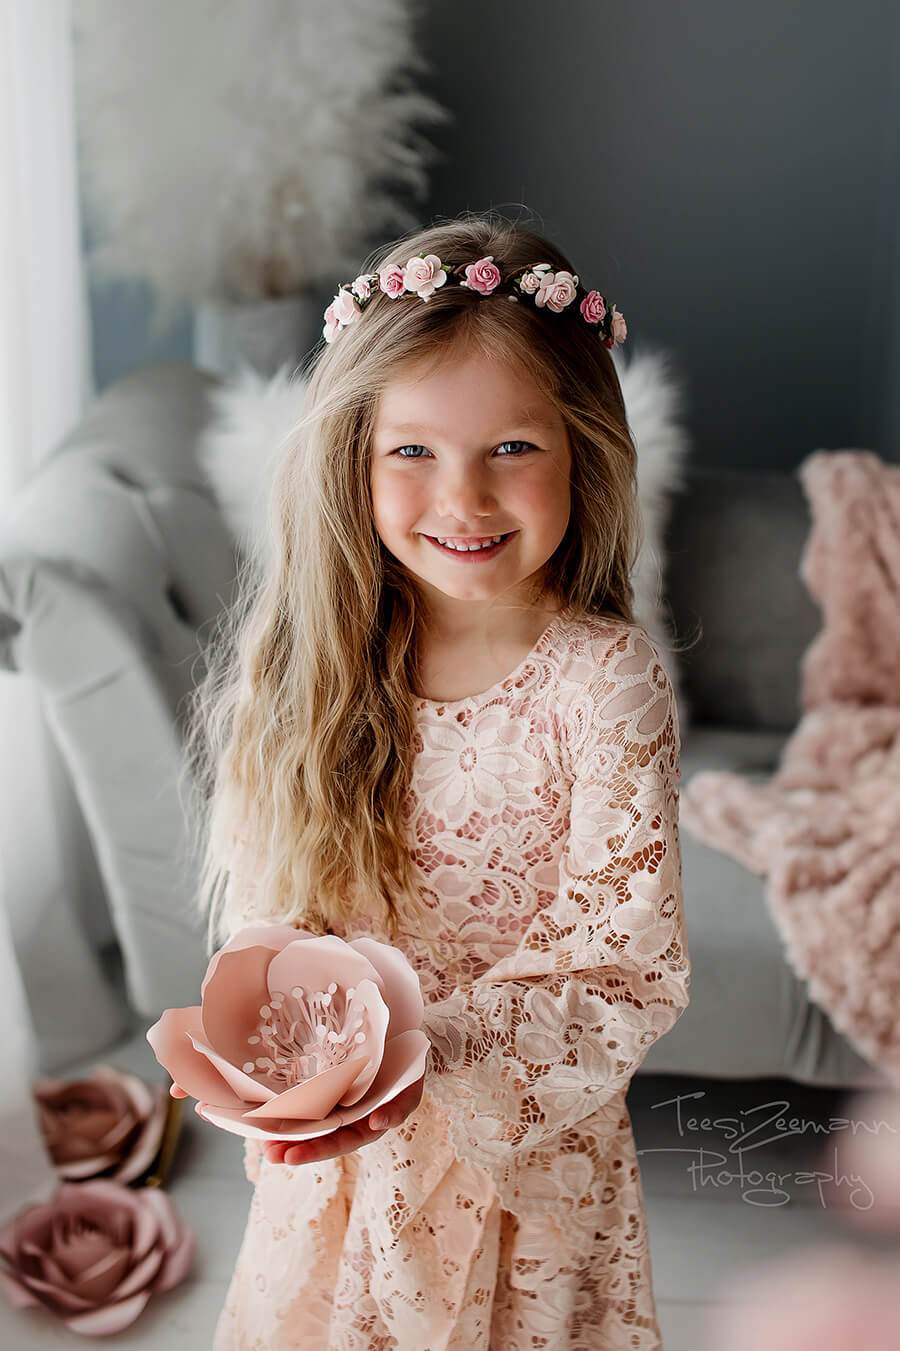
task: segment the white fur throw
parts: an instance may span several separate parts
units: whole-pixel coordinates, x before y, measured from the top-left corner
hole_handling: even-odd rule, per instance
[[[238,547],[264,567],[268,549],[265,526],[272,471],[276,454],[302,407],[306,381],[286,363],[270,378],[247,366],[212,392],[213,416],[198,441],[198,461],[212,486],[226,522]],[[682,389],[671,371],[669,358],[662,352],[635,351],[628,363],[616,347],[612,351],[622,387],[628,420],[638,451],[638,483],[644,538],[633,576],[636,616],[660,647],[678,698],[683,725],[688,718],[676,657],[669,651],[670,629],[662,604],[665,580],[664,535],[672,493],[684,486],[681,475],[690,444],[680,421]]]

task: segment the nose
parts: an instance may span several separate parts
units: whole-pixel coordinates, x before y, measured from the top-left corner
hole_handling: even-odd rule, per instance
[[[479,519],[486,516],[494,517],[497,513],[497,496],[487,479],[477,469],[448,469],[434,490],[433,514],[438,519],[449,522],[454,521],[459,522],[458,533],[465,534],[469,528],[476,526]]]

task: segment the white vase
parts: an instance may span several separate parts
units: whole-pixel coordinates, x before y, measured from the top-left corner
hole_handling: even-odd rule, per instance
[[[306,290],[285,297],[248,302],[201,301],[194,309],[193,360],[198,367],[226,377],[234,375],[240,367],[249,365],[263,375],[270,376],[286,362],[293,368],[300,365],[304,357],[321,337],[323,324],[323,306],[317,292]]]

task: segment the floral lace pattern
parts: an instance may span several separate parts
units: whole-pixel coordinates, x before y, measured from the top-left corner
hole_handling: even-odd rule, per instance
[[[445,703],[421,700],[416,763],[408,804],[410,840],[432,922],[400,943],[419,972],[426,1003],[425,1028],[432,1045],[421,1104],[402,1125],[349,1156],[295,1167],[269,1164],[250,1141],[244,1165],[254,1188],[247,1228],[216,1333],[214,1351],[420,1351],[648,1350],[660,1347],[638,1160],[625,1099],[629,1081],[656,1039],[670,1029],[689,1001],[690,967],[682,910],[678,826],[679,728],[673,692],[662,660],[642,627],[584,616],[551,625],[512,678],[482,695]]]

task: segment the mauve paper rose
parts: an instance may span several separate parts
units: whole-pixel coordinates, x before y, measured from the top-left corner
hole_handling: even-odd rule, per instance
[[[74,1332],[87,1336],[117,1334],[137,1318],[153,1294],[165,1292],[179,1283],[190,1269],[195,1249],[195,1236],[179,1217],[171,1200],[159,1188],[131,1188],[106,1179],[78,1183],[62,1182],[47,1202],[23,1209],[0,1230],[0,1284],[15,1307],[42,1306]]]
[[[146,1035],[158,1059],[178,1086],[198,1101],[195,1110],[205,1120],[235,1134],[260,1140],[299,1140],[324,1136],[373,1112],[423,1076],[430,1042],[421,1028],[425,1007],[417,974],[401,950],[366,936],[347,942],[334,935],[317,936],[283,924],[257,924],[243,927],[212,957],[202,984],[200,1006],[168,1009]]]
[[[576,298],[579,277],[565,270],[545,272],[542,276],[539,290],[535,294],[535,304],[539,307],[546,307],[555,312],[561,312]]]
[[[611,336],[613,343],[624,344],[627,336],[627,326],[624,318],[614,305],[612,309],[611,328]]]
[[[539,290],[541,283],[541,278],[540,274],[534,271],[528,271],[521,276],[518,283],[519,289],[524,293],[530,295],[534,294]]]
[[[67,1180],[78,1181],[104,1174],[108,1180],[129,1183],[146,1171],[158,1153],[171,1101],[165,1084],[150,1085],[135,1076],[108,1066],[97,1066],[85,1077],[71,1080],[44,1078],[34,1081],[33,1091],[44,1141],[56,1171]]]

